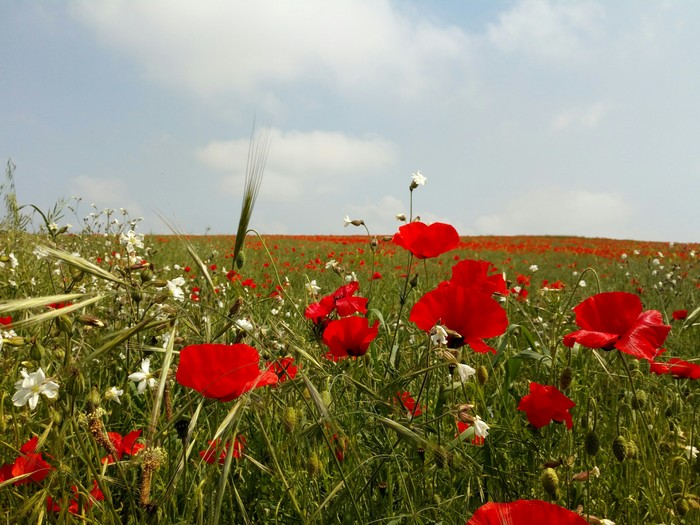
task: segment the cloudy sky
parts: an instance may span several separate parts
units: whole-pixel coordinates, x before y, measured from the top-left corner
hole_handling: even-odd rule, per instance
[[[82,196],[77,218],[69,212],[63,220],[77,225],[92,208],[126,208],[132,216],[143,216],[142,232],[168,232],[160,214],[190,233],[233,233],[236,228],[252,125],[269,123],[271,144],[264,177],[251,225],[263,233],[361,233],[343,228],[343,215],[364,219],[372,233],[391,234],[399,226],[393,216],[408,209],[410,173],[421,170],[428,182],[414,192],[414,212],[427,222],[448,221],[463,235],[557,234],[672,241],[700,241],[700,57],[700,1],[486,1],[446,0],[438,2],[375,0],[121,0],[58,2],[0,0],[0,161],[13,160],[19,201],[50,209],[61,197]]]

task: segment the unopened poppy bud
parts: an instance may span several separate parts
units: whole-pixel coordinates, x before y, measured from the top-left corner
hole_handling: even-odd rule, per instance
[[[56,235],[60,235],[67,232],[68,228],[68,226],[62,226],[56,233]]]
[[[158,279],[154,279],[149,282],[152,286],[153,286],[157,288],[162,288],[167,286],[167,282],[166,280]]]
[[[182,441],[184,441],[187,435],[188,430],[190,422],[188,419],[181,419],[176,421],[174,425],[176,431],[179,439]]]
[[[586,435],[584,439],[584,447],[587,454],[591,456],[595,456],[598,452],[600,448],[600,440],[597,434],[593,431],[589,431]]]
[[[566,390],[570,385],[572,381],[573,375],[573,369],[569,366],[565,366],[560,375],[559,382],[559,386],[562,391]]]
[[[244,265],[246,261],[246,257],[245,253],[242,249],[236,256],[235,260],[235,264],[238,269],[241,269]]]
[[[56,318],[56,324],[58,328],[61,332],[68,333],[72,332],[72,320],[65,315],[61,315]]]
[[[416,272],[409,282],[409,284],[411,288],[415,288],[418,284],[419,280],[419,277],[417,273]]]
[[[631,404],[632,408],[636,410],[642,410],[647,405],[648,397],[646,392],[642,390],[637,390],[636,395],[632,397]]]
[[[133,301],[137,303],[141,301],[143,297],[142,292],[138,289],[133,289],[130,295]]]
[[[105,326],[104,322],[98,318],[94,316],[84,314],[80,316],[79,315],[78,320],[81,324],[96,327],[100,327],[100,328]]]
[[[83,278],[84,277],[84,273],[80,270],[75,269],[77,270],[75,270],[71,272],[71,276],[72,280],[76,283],[80,282]]]
[[[477,368],[476,378],[477,377],[478,382],[482,385],[486,384],[489,378],[489,373],[487,368],[483,365],[482,365]]]
[[[558,499],[559,494],[559,479],[557,474],[555,470],[551,468],[547,468],[543,470],[541,477],[541,484],[546,494],[552,499]]]
[[[44,353],[44,347],[37,339],[32,345],[30,349],[30,358],[34,360],[39,361],[43,357]]]
[[[628,443],[626,439],[622,435],[618,435],[613,441],[612,446],[612,450],[613,454],[619,462],[623,462],[628,456]]]
[[[634,459],[638,456],[639,452],[638,446],[637,445],[635,441],[630,439],[627,444],[627,458],[630,459]]]
[[[378,237],[374,236],[371,241],[370,244],[372,248],[376,248],[377,247],[379,243],[377,238]]]
[[[287,406],[285,410],[283,416],[283,423],[288,432],[293,432],[297,425],[299,420],[298,414],[295,408],[291,406]]]
[[[141,281],[144,283],[152,280],[155,278],[155,274],[149,269],[146,269],[141,272],[140,277]]]
[[[233,317],[234,316],[238,313],[241,308],[243,304],[243,299],[239,296],[233,303],[229,309],[229,316]]]
[[[686,498],[679,498],[675,503],[675,507],[676,513],[680,516],[684,516],[690,511],[690,506]]]

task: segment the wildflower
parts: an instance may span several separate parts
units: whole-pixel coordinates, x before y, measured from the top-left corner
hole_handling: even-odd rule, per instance
[[[456,370],[460,380],[463,383],[467,381],[476,374],[476,370],[468,365],[462,363],[458,363]]]
[[[697,448],[693,446],[687,445],[689,446],[685,446],[684,451],[685,457],[689,460],[693,459],[693,460],[697,458],[699,452]]]
[[[121,404],[119,397],[124,393],[123,389],[119,389],[114,385],[105,391],[104,396],[105,400],[109,401],[111,400],[115,401],[120,404]]]
[[[39,483],[46,477],[53,468],[50,464],[45,461],[41,453],[36,451],[39,437],[35,436],[23,444],[20,448],[20,454],[12,464],[3,465],[0,469],[0,483],[7,480],[18,477],[23,477],[13,482],[15,486],[32,482]]]
[[[166,285],[170,293],[174,299],[180,301],[184,300],[184,293],[181,287],[186,283],[183,277],[178,277],[172,280],[168,280]]]
[[[97,480],[93,480],[93,488],[90,490],[88,498],[83,501],[84,508],[89,508],[93,505],[95,501],[103,501],[105,498],[96,481]],[[69,504],[68,511],[72,514],[78,515],[80,507],[79,502],[79,491],[77,485],[72,485],[71,489],[74,495]],[[48,496],[46,501],[47,509],[51,512],[60,512],[62,507],[53,500],[51,496]]]
[[[534,264],[532,264],[529,268],[530,272],[532,272],[533,273],[538,271],[539,270],[538,265]]]
[[[430,330],[430,335],[432,344],[439,346],[447,345],[448,339],[447,333],[443,326],[437,324]]]
[[[364,221],[359,219],[351,220],[347,214],[344,218],[344,226],[346,227],[349,225],[357,226],[361,226],[364,225]]]
[[[395,219],[398,221],[405,222],[406,220],[406,216],[404,213],[400,213],[395,215]]]
[[[279,378],[273,370],[261,370],[259,366],[259,354],[256,349],[244,344],[227,345],[223,344],[200,344],[187,346],[181,350],[179,363],[176,374],[176,379],[181,385],[194,390],[209,398],[225,402],[238,397],[249,390],[277,383]]]
[[[314,295],[320,291],[322,289],[317,284],[316,280],[313,280],[305,284],[306,289],[309,294]]]
[[[655,310],[643,311],[641,300],[635,294],[624,292],[610,292],[597,294],[583,301],[573,309],[576,315],[576,324],[582,329],[564,336],[564,346],[571,347],[577,342],[585,347],[609,350],[615,348],[636,358],[652,360],[665,340],[671,327],[663,324],[661,313]]]
[[[359,284],[356,280],[349,283],[338,288],[332,294],[325,296],[318,302],[310,304],[306,309],[304,315],[318,325],[328,320],[329,316],[335,311],[342,317],[352,315],[356,313],[366,313],[368,299],[354,296],[355,292],[359,289]]]
[[[28,403],[31,411],[35,409],[39,399],[39,395],[41,394],[50,399],[56,398],[58,394],[59,384],[50,379],[47,379],[42,368],[30,374],[23,367],[21,374],[23,378],[15,383],[15,387],[18,391],[13,395],[12,400],[14,405],[20,407]]]
[[[529,387],[530,393],[522,398],[516,410],[525,411],[530,424],[537,428],[541,428],[547,425],[553,420],[559,422],[565,422],[568,429],[571,429],[573,425],[572,417],[569,410],[577,405],[562,393],[554,386],[541,385],[532,381]]]
[[[240,329],[246,332],[252,332],[254,328],[253,324],[248,319],[242,318],[235,321],[235,325]]]
[[[529,525],[533,523],[564,525],[587,525],[586,520],[578,514],[563,507],[541,500],[517,500],[509,503],[488,502],[476,510],[466,525],[498,525],[505,523],[512,525]]]
[[[128,377],[129,380],[138,383],[137,390],[140,395],[146,389],[146,386],[152,388],[156,385],[156,380],[150,370],[150,358],[144,358],[141,363],[141,371],[132,373]]]
[[[400,227],[398,232],[392,238],[393,243],[406,249],[419,259],[423,259],[436,257],[457,247],[459,240],[459,235],[453,226],[443,223],[437,222],[430,225],[429,226],[421,222],[413,222]]]
[[[356,357],[364,355],[367,351],[371,342],[375,339],[378,333],[378,320],[370,327],[368,318],[352,316],[332,321],[328,324],[323,333],[323,342],[330,350],[328,357],[334,360],[336,360],[349,356]]]
[[[685,378],[695,380],[700,378],[700,365],[676,358],[671,358],[668,362],[664,363],[654,361],[650,361],[650,372],[658,375],[667,374],[671,374],[674,378],[679,379]],[[660,350],[659,354],[663,352]]]
[[[406,409],[408,418],[421,416],[424,406],[422,407],[416,403],[416,402],[412,397],[409,392],[405,391],[396,393],[396,398],[404,409]]]
[[[226,442],[218,456],[218,459],[216,456],[216,451],[220,445],[220,440],[208,441],[209,447],[204,450],[199,452],[199,454],[206,463],[212,464],[216,461],[220,464],[224,464],[229,449],[233,446],[233,450],[232,454],[235,459],[240,459],[242,456],[246,441],[245,436],[236,436],[232,446],[230,442]]]
[[[488,424],[482,420],[481,420],[480,416],[476,415],[474,422],[474,433],[475,437],[479,438],[484,439],[488,436],[488,432],[490,428]]]
[[[580,285],[578,286],[584,288],[588,285],[587,284],[585,280],[580,280],[578,284]]]
[[[427,182],[427,178],[424,176],[420,170],[418,170],[411,175],[412,180],[409,187],[412,192],[416,188],[420,185],[423,186]]]
[[[111,454],[103,458],[102,459],[102,463],[113,463],[119,460],[126,454],[130,456],[134,456],[144,449],[146,445],[136,442],[143,430],[138,430],[134,430],[123,436],[116,432],[107,432],[107,436],[113,445],[116,452],[116,458]]]
[[[439,284],[437,288],[423,295],[413,307],[410,313],[409,320],[413,322],[421,329],[427,332],[431,330],[438,322],[448,330],[448,339],[447,346],[451,348],[458,348],[465,344],[469,345],[474,351],[481,353],[489,352],[496,353],[495,349],[484,343],[483,339],[497,336],[503,334],[509,325],[505,310],[491,296],[446,281]]]
[[[683,320],[687,318],[688,313],[687,309],[679,309],[681,310],[677,310],[673,311],[672,316],[673,320],[680,321],[678,320]]]
[[[285,357],[280,359],[276,359],[275,361],[266,363],[267,370],[275,373],[278,379],[278,383],[284,382],[288,379],[292,379],[297,375],[298,367],[294,365],[294,357]]]
[[[460,286],[476,289],[488,295],[496,294],[507,295],[508,293],[506,283],[503,276],[491,262],[479,260],[463,260],[452,266],[452,276],[450,280],[453,283]]]
[[[132,229],[125,233],[121,233],[120,238],[120,243],[126,246],[127,251],[129,254],[133,254],[137,248],[143,248],[144,246],[143,242],[144,236],[143,234],[136,234]]]

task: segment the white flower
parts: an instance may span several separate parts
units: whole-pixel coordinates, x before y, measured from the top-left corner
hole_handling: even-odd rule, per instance
[[[417,171],[411,175],[412,179],[412,184],[416,186],[421,185],[425,185],[427,179],[422,173],[419,169],[418,171]]]
[[[395,219],[398,221],[406,221],[406,216],[404,213],[400,213],[395,215]]]
[[[476,437],[485,438],[488,436],[489,425],[481,420],[480,416],[476,415],[475,418],[473,426],[474,426],[474,434]]]
[[[32,253],[36,256],[37,259],[42,259],[48,257],[48,253],[44,248],[36,245]]]
[[[432,329],[430,333],[431,341],[434,345],[441,346],[447,344],[447,333],[445,329],[440,325],[436,324]]]
[[[121,405],[119,397],[124,393],[123,389],[119,389],[115,386],[113,386],[104,392],[104,396],[105,400],[109,401],[111,400],[115,401]]]
[[[28,403],[31,410],[34,410],[39,400],[39,393],[50,399],[57,398],[59,386],[56,382],[46,378],[42,368],[30,374],[23,367],[21,374],[23,378],[15,383],[16,391],[12,398],[13,404],[18,407],[23,406]]]
[[[19,264],[18,260],[17,259],[14,254],[15,253],[10,253],[8,257],[10,261],[11,268],[16,268]]]
[[[346,227],[351,224],[352,224],[352,220],[350,219],[348,215],[345,215],[344,219],[344,227]]]
[[[617,525],[612,520],[606,519],[601,519],[600,521],[600,525]]]
[[[624,253],[622,254],[621,255],[621,259],[626,260],[628,257],[629,256],[625,253]]]
[[[660,265],[660,262],[658,258],[654,258],[652,261],[652,265],[654,265],[656,266]]]
[[[689,446],[685,446],[685,455],[688,460],[695,459],[697,458],[699,452],[697,448],[693,446],[687,445]]]
[[[325,269],[335,269],[340,264],[334,259],[330,259],[325,265]],[[315,284],[315,281],[311,281],[314,282]]]
[[[184,293],[181,287],[186,283],[183,277],[178,277],[172,280],[168,280],[166,285],[170,293],[174,298],[175,300],[182,301],[184,298]]]
[[[532,273],[533,271],[533,273],[538,271],[539,269],[537,265],[535,264],[534,264],[529,267],[529,269]]]
[[[354,271],[349,274],[346,274],[345,277],[345,281],[348,282],[358,281],[357,277],[356,273]]]
[[[476,374],[476,370],[468,365],[462,363],[458,363],[456,369],[458,373],[461,382],[464,383]]]
[[[306,289],[308,293],[314,295],[320,291],[321,289],[317,284],[316,280],[313,280],[305,284]],[[328,264],[325,266],[328,267]]]
[[[133,230],[129,230],[126,234],[121,232],[120,239],[120,243],[125,245],[128,253],[133,253],[136,248],[143,248],[144,246],[143,242],[144,234],[136,234]]]
[[[156,385],[156,380],[150,371],[150,358],[145,358],[141,363],[141,371],[133,373],[128,376],[128,379],[134,382],[138,382],[137,390],[140,395],[145,389],[147,385],[152,388]]]
[[[252,323],[247,319],[243,318],[242,318],[235,321],[236,326],[243,330],[247,332],[252,332],[254,328]]]
[[[579,282],[579,286],[582,287],[586,287],[587,285],[586,281],[584,280],[580,280]]]

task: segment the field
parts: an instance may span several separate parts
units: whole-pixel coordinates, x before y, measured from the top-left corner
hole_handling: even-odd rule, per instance
[[[464,237],[443,253],[425,255],[405,228],[403,241],[363,234],[337,237],[248,236],[242,255],[233,259],[234,237],[139,236],[126,221],[116,227],[107,222],[79,235],[51,226],[36,234],[9,227],[0,234],[0,320],[3,324],[0,423],[0,514],[6,523],[465,523],[487,501],[545,500],[576,512],[585,523],[699,523],[700,481],[697,362],[700,321],[700,245],[553,237]]]

